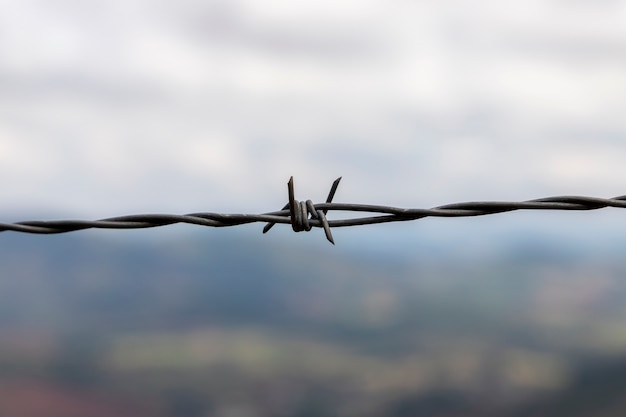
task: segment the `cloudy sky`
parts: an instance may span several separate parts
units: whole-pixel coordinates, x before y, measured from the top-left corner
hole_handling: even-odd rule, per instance
[[[281,1],[277,0],[171,1],[0,0],[0,206],[9,211],[65,213],[91,218],[143,211],[180,213],[197,211],[260,212],[278,209],[286,201],[286,182],[292,174],[296,181],[296,198],[322,200],[335,177],[344,176],[336,201],[423,207],[468,200],[518,200],[566,193],[609,197],[626,192],[626,0],[429,1],[371,0]]]

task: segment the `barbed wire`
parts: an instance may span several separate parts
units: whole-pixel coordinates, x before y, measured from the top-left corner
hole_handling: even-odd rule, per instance
[[[257,222],[267,223],[262,232],[267,233],[276,223],[290,224],[295,232],[309,231],[314,227],[323,228],[328,241],[334,244],[331,227],[344,227],[417,220],[427,217],[473,217],[520,210],[593,210],[609,207],[626,208],[626,195],[612,198],[602,198],[579,196],[557,196],[517,202],[495,201],[464,202],[444,205],[428,209],[410,208],[402,208],[378,205],[339,203],[332,202],[341,177],[334,181],[325,203],[314,203],[310,200],[300,201],[295,200],[293,177],[288,182],[289,201],[281,210],[260,214],[244,214],[194,213],[182,215],[164,214],[142,214],[114,217],[97,220],[74,220],[24,221],[13,223],[0,223],[0,232],[9,231],[36,234],[58,234],[93,228],[98,229],[137,229],[159,227],[179,223],[183,223],[211,227],[228,227]],[[326,214],[330,211],[342,211],[375,214],[369,216],[335,220],[328,220]]]

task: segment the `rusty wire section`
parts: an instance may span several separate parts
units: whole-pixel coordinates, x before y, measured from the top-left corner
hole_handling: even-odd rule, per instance
[[[490,201],[454,203],[427,209],[400,208],[388,206],[341,203],[333,203],[332,201],[340,181],[341,177],[334,181],[325,203],[315,204],[310,200],[300,202],[295,199],[293,176],[288,183],[289,201],[281,210],[262,214],[241,214],[195,213],[182,215],[162,214],[143,214],[115,217],[92,221],[82,220],[26,221],[14,223],[0,223],[0,232],[9,231],[38,234],[58,234],[93,228],[100,229],[136,229],[158,227],[179,223],[183,223],[211,227],[228,227],[257,222],[267,223],[263,230],[265,234],[277,223],[290,224],[295,232],[309,231],[314,227],[323,228],[327,239],[334,244],[331,227],[343,227],[365,225],[380,223],[419,220],[426,217],[464,217],[479,216],[519,210],[593,210],[609,207],[626,208],[626,195],[607,199],[603,198],[576,196],[560,196],[517,202]],[[368,213],[371,215],[339,220],[328,220],[326,214],[331,211],[340,211]]]

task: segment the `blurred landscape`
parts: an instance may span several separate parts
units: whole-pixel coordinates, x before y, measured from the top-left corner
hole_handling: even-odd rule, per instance
[[[401,258],[379,253],[349,254],[339,248],[326,248],[230,231],[181,236],[146,232],[149,239],[106,239],[87,232],[55,236],[27,236],[7,233],[0,236],[0,415],[16,417],[90,417],[118,415],[195,417],[336,416],[556,416],[617,416],[626,404],[626,266],[620,256],[603,254],[588,247],[583,257],[577,243],[516,235],[515,243],[501,244],[490,256],[464,257],[451,252],[417,251]]]
[[[185,213],[202,211],[259,213],[279,209],[286,200],[285,182],[294,175],[297,198],[321,201],[335,177],[345,178],[334,201],[424,208],[453,202],[490,200],[515,201],[560,195],[607,197],[624,194],[626,171],[626,1],[528,0],[517,2],[478,0],[419,1],[143,0],[0,1],[0,202],[2,222],[58,218],[95,218],[144,212]],[[319,229],[305,236],[277,226],[267,237],[250,228],[189,232],[185,226],[139,231],[87,231],[53,237],[0,233],[0,417],[325,417],[622,416],[626,414],[626,241],[622,208],[580,213],[520,213],[464,219],[442,219],[333,231],[337,246],[326,243]]]

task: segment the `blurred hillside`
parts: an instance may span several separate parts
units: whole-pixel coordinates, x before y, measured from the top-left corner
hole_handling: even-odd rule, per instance
[[[329,252],[318,247],[247,238],[232,231],[227,239],[218,233],[128,242],[95,238],[88,233],[56,236],[0,235],[0,414],[16,417],[88,415],[203,416],[475,416],[612,415],[626,405],[626,265],[619,257],[579,256],[576,250],[549,251],[551,241],[521,237],[487,258],[423,251],[403,258],[350,254],[333,247]]]

